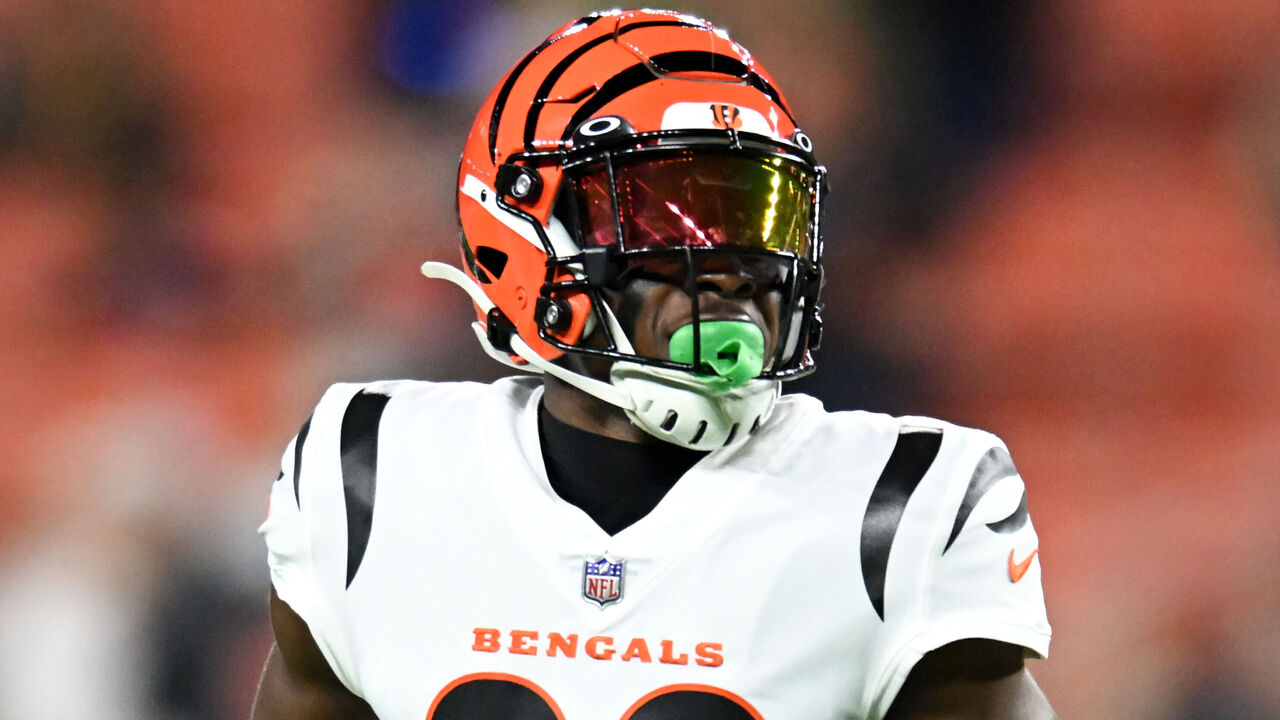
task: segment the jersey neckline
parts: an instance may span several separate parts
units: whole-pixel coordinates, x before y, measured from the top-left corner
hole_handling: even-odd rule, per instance
[[[547,477],[538,435],[537,414],[544,390],[538,378],[515,377],[497,381],[480,409],[478,420],[494,443],[481,464],[485,483],[490,483],[513,528],[529,546],[543,550],[536,554],[550,573],[560,574],[566,563],[604,556],[628,561],[628,598],[642,596],[670,562],[699,544],[727,522],[737,507],[777,474],[769,471],[773,458],[757,458],[754,447],[788,445],[791,437],[809,425],[808,413],[792,413],[792,403],[779,403],[772,416],[750,441],[712,451],[695,463],[646,515],[611,537],[582,510],[556,494]],[[581,600],[578,587],[565,587],[565,597],[588,611],[593,607]],[[781,434],[764,443],[765,435]],[[612,607],[624,608],[631,603],[624,602]]]

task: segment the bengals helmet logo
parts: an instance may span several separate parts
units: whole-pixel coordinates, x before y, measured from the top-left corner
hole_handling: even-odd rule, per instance
[[[714,126],[719,128],[736,130],[740,129],[743,123],[740,110],[737,106],[726,104],[713,104],[709,105],[712,112]]]

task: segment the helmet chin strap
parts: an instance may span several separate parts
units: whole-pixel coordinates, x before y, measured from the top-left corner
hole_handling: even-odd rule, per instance
[[[606,402],[626,410],[632,408],[632,402],[626,394],[611,384],[575,372],[542,358],[517,334],[512,334],[510,342],[512,351],[537,371],[552,375]],[[429,278],[446,280],[462,288],[479,308],[486,313],[496,307],[475,281],[456,267],[441,262],[427,261],[420,268],[423,275]],[[476,321],[472,327],[487,354],[509,366],[529,372],[529,367],[517,365],[503,352],[493,347],[482,324]]]
[[[634,405],[624,411],[633,423],[655,437],[690,449],[708,451],[731,445],[746,438],[760,427],[771,413],[780,394],[780,380],[755,379],[730,390],[715,390],[697,376],[683,371],[653,367],[620,360],[611,367],[610,376],[615,386],[622,388]]]
[[[617,360],[610,369],[610,382],[605,382],[573,371],[542,358],[517,333],[511,336],[510,344],[513,352],[528,363],[529,367],[517,365],[503,352],[493,347],[482,324],[476,321],[472,326],[486,353],[504,364],[525,371],[545,372],[603,401],[622,409],[634,424],[655,437],[690,449],[708,451],[731,445],[746,438],[761,426],[771,413],[780,394],[780,381],[756,379],[726,391],[715,389],[692,373]],[[446,280],[462,288],[483,312],[488,312],[496,306],[474,280],[456,267],[441,262],[427,261],[421,267],[422,274],[429,278]],[[634,352],[612,312],[603,307],[606,320],[622,352]]]

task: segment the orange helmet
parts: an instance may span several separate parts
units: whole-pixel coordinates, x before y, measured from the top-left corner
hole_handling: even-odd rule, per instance
[[[747,51],[705,20],[671,11],[612,11],[594,13],[563,26],[527,55],[502,80],[482,105],[463,151],[458,178],[458,206],[464,274],[432,262],[423,272],[455,281],[469,291],[479,313],[478,337],[493,357],[543,369],[566,352],[600,356],[641,366],[694,374],[710,372],[699,354],[700,332],[693,332],[694,353],[684,361],[639,355],[600,293],[636,267],[659,261],[683,263],[686,278],[694,278],[702,262],[731,255],[746,263],[766,265],[784,300],[777,340],[755,377],[773,383],[809,372],[820,332],[821,239],[820,210],[826,175],[771,77]],[[584,341],[598,330],[604,338]]]

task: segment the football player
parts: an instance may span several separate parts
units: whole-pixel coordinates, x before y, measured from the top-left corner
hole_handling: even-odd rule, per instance
[[[999,438],[929,418],[826,411],[812,397],[779,394],[780,382],[810,372],[821,331],[823,168],[772,78],[746,50],[702,19],[670,12],[610,10],[568,23],[522,59],[489,95],[467,140],[458,177],[463,268],[428,262],[422,272],[461,286],[477,306],[476,338],[494,359],[533,373],[488,384],[394,381],[332,386],[286,451],[264,528],[272,577],[271,613],[276,636],[255,705],[258,720],[322,718],[588,720],[816,720],[900,718],[1050,718],[1054,714],[1023,663],[1046,654],[1049,642],[1035,532],[1028,517],[1023,484]]]

